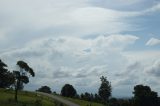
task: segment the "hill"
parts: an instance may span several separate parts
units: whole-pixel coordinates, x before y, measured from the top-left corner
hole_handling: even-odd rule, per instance
[[[26,91],[19,91],[18,94],[18,102],[17,104],[14,100],[14,92],[13,90],[3,89],[0,88],[0,106],[67,106],[61,103],[56,100],[53,100],[53,98],[35,93]],[[91,103],[91,106],[103,106],[102,104],[86,101],[77,99],[64,97],[60,96],[57,97],[59,97],[77,104],[80,106],[90,106]]]
[[[38,94],[25,91],[22,91],[18,92],[18,101],[20,102],[16,103],[14,100],[14,92],[13,90],[1,89],[0,90],[0,106],[58,106],[60,103],[58,101],[54,101],[54,100],[48,97],[39,95]],[[65,106],[64,104],[63,106]]]
[[[61,97],[72,102],[77,104],[81,106],[104,106],[103,104],[92,102],[87,101],[74,98],[71,98],[59,96]],[[91,104],[92,105],[90,105],[90,104]]]

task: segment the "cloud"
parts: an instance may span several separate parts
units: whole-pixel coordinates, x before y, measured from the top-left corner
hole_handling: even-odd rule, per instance
[[[158,10],[160,5],[158,3],[153,6],[143,10],[137,11],[126,11],[107,8],[98,7],[94,5],[90,1],[86,0],[79,1],[75,0],[71,0],[67,1],[63,0],[58,1],[56,0],[52,0],[43,1],[45,0],[35,1],[30,0],[23,2],[19,0],[14,1],[6,1],[2,0],[0,3],[0,18],[1,16],[0,24],[1,22],[0,29],[0,47],[4,49],[6,48],[23,47],[26,43],[39,38],[63,36],[78,37],[92,36],[96,35],[105,34],[116,34],[123,33],[128,31],[132,31],[139,30],[141,26],[135,24],[134,19]],[[123,4],[125,1],[118,1]],[[133,1],[128,1],[124,3],[132,2]],[[18,43],[17,41],[18,38]]]
[[[19,38],[21,43],[21,44],[26,43],[26,42],[31,40],[31,38],[34,39],[41,37],[50,36],[82,36],[96,34],[112,34],[124,32],[124,31],[135,30],[134,26],[129,20],[130,17],[135,16],[135,12],[127,12],[115,10],[104,8],[99,7],[95,7],[84,0],[84,1],[77,1],[72,0],[68,1],[61,0],[61,2],[57,2],[56,0],[52,1],[49,0],[45,1],[41,0],[37,2],[38,1],[21,1],[17,0],[13,2],[12,1],[8,2],[9,1],[1,1],[0,6],[1,17],[2,17],[0,21],[1,23],[0,27],[1,29],[0,33],[7,39],[11,41],[16,43],[17,38]]]
[[[115,87],[122,86],[126,86],[130,85],[128,86],[133,86],[137,84],[137,82],[138,84],[141,78],[141,75],[143,71],[143,66],[140,61],[138,63],[138,59],[137,61],[132,61],[132,63],[128,63],[124,70],[122,70],[119,72],[115,73],[115,77],[118,77],[119,79],[120,80],[115,80],[113,84],[114,84]]]
[[[43,85],[48,85],[55,88],[56,90],[61,88],[66,83],[71,83],[80,91],[92,90],[96,92],[100,83],[99,77],[102,75],[106,76],[112,82],[113,88],[119,89],[121,91],[125,94],[130,85],[132,86],[137,83],[152,83],[150,80],[156,84],[156,77],[147,79],[143,76],[148,76],[148,72],[144,71],[144,67],[152,66],[154,62],[160,57],[159,51],[144,51],[142,48],[138,53],[135,49],[135,46],[139,46],[139,42],[143,41],[143,35],[137,34],[136,36],[137,30],[141,33],[141,22],[139,22],[139,18],[143,20],[146,16],[159,12],[159,3],[152,3],[152,1],[140,0],[115,0],[111,1],[97,0],[47,0],[30,1],[32,0],[24,1],[19,0],[11,1],[1,0],[0,3],[0,43],[0,49],[1,59],[8,64],[10,70],[16,69],[16,61],[23,60],[27,62],[36,72],[36,77],[31,79],[32,84],[27,86],[28,88],[32,90]],[[145,4],[145,7],[141,6]]]
[[[146,72],[150,75],[154,75],[152,76],[159,77],[160,75],[160,60],[158,60],[154,62],[153,65],[149,66],[146,70]]]
[[[160,40],[155,38],[152,38],[148,41],[147,41],[146,45],[148,46],[152,46],[159,45],[160,44]]]
[[[96,92],[100,83],[99,77],[102,75],[107,76],[108,80],[112,82],[112,87],[115,88],[113,93],[117,92],[115,90],[119,89],[119,90],[125,87],[133,86],[141,83],[150,84],[152,83],[143,76],[149,74],[143,68],[148,66],[160,56],[158,52],[151,52],[147,51],[141,53],[131,52],[127,52],[125,48],[132,46],[139,38],[133,35],[116,35],[104,35],[98,36],[94,38],[90,38],[86,39],[77,37],[68,37],[66,36],[54,38],[55,37],[50,37],[43,39],[39,39],[29,42],[23,48],[11,49],[5,51],[1,51],[1,56],[2,60],[8,64],[10,70],[15,69],[16,61],[23,60],[27,62],[35,71],[36,77],[31,79],[31,86],[27,85],[25,89],[29,89],[33,90],[43,85],[53,86],[57,90],[61,88],[65,83],[69,83],[76,87],[79,92],[84,92],[82,91],[90,90],[90,87],[95,88],[91,90]],[[159,83],[154,79],[153,87],[154,85],[156,90],[157,89],[154,83]],[[87,52],[83,50],[89,49],[90,50]]]
[[[43,39],[38,39],[34,41],[28,42],[25,47],[21,48],[14,49],[10,49],[6,51],[2,51],[1,54],[1,58],[6,61],[6,62],[11,70],[15,69],[16,61],[20,60],[24,60],[25,61],[31,65],[35,71],[36,75],[35,79],[32,79],[31,83],[35,83],[36,86],[40,86],[40,84],[47,84],[51,85],[51,82],[47,82],[52,79],[52,83],[60,82],[61,85],[57,85],[57,86],[61,86],[66,83],[69,82],[74,84],[78,86],[78,85],[76,81],[76,78],[78,82],[82,81],[80,85],[83,85],[83,81],[89,79],[87,80],[91,80],[97,77],[97,81],[101,75],[106,75],[112,67],[113,63],[116,63],[115,66],[118,66],[122,64],[122,61],[125,61],[124,57],[118,53],[123,51],[129,45],[134,43],[134,42],[139,38],[133,35],[109,35],[107,36],[99,36],[93,39],[92,38],[88,39],[81,38],[77,37],[59,37],[57,38],[51,37]],[[96,81],[92,81],[94,82],[90,82],[88,86],[93,86],[98,84],[98,82]],[[88,52],[84,51],[84,50],[89,48],[91,52]],[[38,82],[38,81],[40,78],[44,79],[40,82]],[[108,60],[104,60],[105,57]],[[112,58],[112,62],[110,59],[108,58]],[[115,59],[119,57],[119,60]],[[80,81],[77,79],[81,79]]]
[[[156,0],[149,1],[147,0],[148,1],[144,0],[111,0],[113,1],[105,0],[90,0],[91,3],[93,3],[93,5],[100,7],[113,9],[127,11],[135,11],[139,10],[137,11],[143,10],[152,6],[159,1],[156,2]]]
[[[95,39],[95,43],[97,46],[98,47],[102,47],[103,48],[104,47],[114,49],[123,49],[127,46],[134,43],[135,41],[139,39],[137,36],[131,35],[111,35],[109,36],[100,36],[96,38],[98,39]]]

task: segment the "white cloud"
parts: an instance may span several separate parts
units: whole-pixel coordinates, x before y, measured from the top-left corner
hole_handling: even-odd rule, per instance
[[[6,61],[7,64],[9,64],[11,70],[15,68],[16,61],[21,60],[21,59],[27,62],[32,66],[35,71],[37,76],[30,81],[36,85],[34,86],[40,86],[40,84],[47,84],[51,85],[51,82],[47,82],[52,79],[52,83],[60,82],[61,85],[57,85],[57,86],[61,86],[64,84],[69,82],[77,86],[81,80],[81,84],[78,86],[82,85],[86,78],[91,81],[97,77],[97,81],[101,75],[105,75],[109,74],[111,78],[112,74],[116,72],[117,68],[113,69],[111,65],[117,66],[118,67],[122,66],[122,61],[126,62],[125,61],[125,57],[124,57],[119,53],[123,50],[129,45],[134,43],[138,38],[138,37],[131,35],[110,35],[108,36],[99,36],[93,39],[86,39],[75,37],[62,37],[56,38],[50,37],[52,38],[41,39],[30,42],[24,47],[20,49],[15,49],[1,52],[1,58]],[[99,82],[92,81],[94,82],[90,82],[88,86],[93,86],[97,85]],[[84,50],[89,48],[91,50],[88,52],[84,51]],[[39,82],[38,81],[39,78],[43,78],[43,81]],[[114,72],[109,72],[112,68]],[[112,57],[112,60],[108,59]],[[118,58],[119,60],[116,59]],[[82,79],[80,80],[77,79]],[[75,81],[77,80],[78,82]]]
[[[153,76],[159,77],[160,75],[160,60],[158,60],[154,62],[153,65],[146,68],[146,72],[150,75],[155,75]]]
[[[65,32],[65,35],[80,36],[88,35],[92,34],[117,33],[130,30],[134,30],[132,26],[129,22],[127,18],[128,17],[134,15],[135,13],[130,12],[126,12],[108,9],[97,7],[95,7],[91,5],[86,1],[76,1],[72,0],[65,2],[67,1],[62,0],[57,2],[56,0],[52,1],[51,0],[45,1],[42,0],[37,2],[38,1],[21,1],[18,0],[14,1],[1,1],[0,5],[1,19],[1,23],[0,27],[6,32],[7,31],[3,36],[7,36],[13,39],[14,38],[18,36],[23,36],[25,32],[26,33],[30,33],[26,36],[39,37],[38,32],[49,31],[50,31],[50,34],[54,34],[59,36],[64,34]],[[38,33],[38,34],[35,34],[35,32]],[[19,35],[19,33],[21,34],[23,35]],[[46,32],[45,35],[46,37]]]
[[[151,46],[160,45],[160,40],[155,38],[152,38],[148,41],[147,41],[146,45],[149,46]]]
[[[80,1],[76,0],[71,0],[67,1],[63,0],[51,0],[43,1],[45,0],[35,1],[27,0],[29,1],[23,1],[19,0],[11,1],[2,0],[0,3],[0,18],[1,16],[0,24],[1,22],[0,29],[1,38],[0,41],[1,48],[7,48],[15,47],[26,44],[26,43],[38,38],[53,36],[55,37],[60,36],[77,36],[84,37],[88,35],[92,36],[102,34],[115,34],[139,29],[139,26],[135,25],[131,18],[141,16],[147,13],[153,12],[152,10],[157,11],[159,6],[158,4],[151,8],[139,11],[123,11],[105,8],[100,7],[96,7],[91,3],[87,0]],[[16,41],[19,39],[19,42]],[[127,1],[130,2],[132,1]]]
[[[159,2],[157,3],[153,6],[151,8],[144,10],[147,12],[151,12],[160,11],[160,3]]]
[[[132,46],[140,37],[128,34],[122,34],[130,31],[137,30],[139,27],[135,18],[143,16],[150,13],[159,11],[159,4],[147,6],[143,9],[137,9],[140,11],[126,11],[110,8],[109,7],[97,6],[92,1],[88,0],[38,0],[33,1],[31,0],[25,1],[19,0],[11,1],[1,0],[0,3],[0,40],[1,56],[2,60],[8,64],[10,70],[15,69],[16,61],[23,60],[30,64],[36,72],[36,77],[31,79],[31,83],[27,87],[32,89],[32,90],[43,85],[56,86],[56,89],[60,89],[65,83],[72,83],[80,91],[91,90],[95,92],[100,82],[99,78],[102,74],[108,77],[114,87],[122,90],[124,95],[130,85],[133,86],[132,84],[150,82],[145,78],[139,76],[144,74],[149,75],[143,69],[144,67],[152,65],[155,60],[160,57],[159,51],[143,51],[138,52],[134,51],[128,51],[128,48],[132,48]],[[119,0],[117,4],[121,3],[121,7],[133,5],[137,6],[137,3],[144,4],[145,0],[142,0],[143,3],[139,0],[126,0],[128,1]],[[124,91],[122,86],[127,86]],[[156,83],[155,79],[151,80]]]
[[[43,85],[48,85],[54,88],[55,87],[57,91],[66,83],[70,83],[76,87],[79,92],[84,92],[82,91],[90,90],[90,87],[95,88],[90,92],[97,90],[100,82],[99,77],[102,75],[106,76],[112,83],[114,90],[114,96],[117,89],[122,89],[123,87],[134,86],[135,84],[139,84],[143,83],[151,85],[151,81],[147,80],[145,76],[149,75],[143,68],[149,66],[159,57],[160,57],[159,52],[152,52],[148,51],[144,52],[125,52],[125,48],[131,46],[129,45],[134,44],[138,37],[131,35],[109,35],[107,36],[98,36],[94,38],[86,39],[81,38],[77,37],[60,37],[56,38],[52,37],[37,40],[30,42],[20,49],[14,49],[6,51],[1,52],[1,56],[2,60],[8,64],[10,69],[13,70],[15,67],[16,61],[21,59],[29,63],[36,73],[36,77],[31,79],[32,84],[26,85],[27,89],[31,89],[32,90],[37,88]],[[154,83],[152,84],[157,91],[158,87],[154,85],[154,84],[158,83],[154,78]],[[126,92],[130,92],[131,89],[126,89]],[[89,49],[89,52],[84,50]],[[43,79],[40,81],[38,80]]]
[[[158,3],[160,2],[157,0],[90,0],[91,3],[95,6],[99,7],[108,8],[116,10],[129,11],[141,11],[151,7],[157,4]]]

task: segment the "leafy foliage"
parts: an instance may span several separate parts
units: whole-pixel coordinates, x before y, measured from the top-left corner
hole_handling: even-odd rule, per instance
[[[42,87],[37,90],[37,91],[47,93],[51,93],[51,91],[50,87],[46,86],[42,86]]]
[[[106,103],[107,100],[108,102],[108,100],[111,95],[111,91],[112,91],[111,87],[111,83],[108,81],[106,77],[103,76],[99,79],[101,79],[101,85],[99,89],[99,93],[98,91],[100,97],[101,97],[102,102]]]
[[[152,91],[150,87],[149,86],[137,85],[134,87],[134,93],[133,91],[134,97],[134,99],[137,106],[158,106],[158,96],[157,92]]]
[[[0,88],[7,88],[11,86],[14,82],[14,77],[12,73],[8,71],[8,69],[4,68],[8,66],[3,62],[0,60]]]
[[[35,74],[32,68],[30,67],[29,66],[26,62],[22,61],[18,61],[17,64],[19,66],[20,70],[18,71],[14,71],[15,79],[16,79],[15,90],[15,101],[17,101],[17,94],[18,90],[22,89],[23,87],[23,83],[27,84],[28,82],[29,84],[29,76],[26,74],[29,73],[33,78],[35,75]]]
[[[77,93],[75,89],[72,85],[68,84],[66,84],[62,87],[61,94],[62,96],[71,97],[75,97]]]

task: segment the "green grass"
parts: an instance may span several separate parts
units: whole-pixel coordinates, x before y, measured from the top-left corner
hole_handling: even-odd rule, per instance
[[[54,101],[51,99],[47,97],[38,95],[35,93],[33,93],[25,91],[21,92],[19,90],[18,95],[18,102],[17,104],[14,100],[14,91],[10,90],[2,89],[0,89],[0,106],[55,106],[60,103],[56,101]]]
[[[87,101],[78,99],[71,98],[60,96],[61,97],[67,100],[72,101],[72,102],[77,104],[81,106],[90,106],[91,103],[91,106],[105,106],[103,104],[92,102]]]
[[[58,101],[54,101],[50,98],[45,96],[38,95],[35,93],[28,92],[26,91],[22,91],[24,92],[20,91],[18,93],[18,102],[17,104],[14,100],[14,91],[12,90],[0,89],[0,106],[59,106],[60,103]],[[102,104],[92,102],[76,99],[59,96],[65,99],[73,102],[80,105],[81,106],[90,106],[89,104],[91,103],[91,106],[103,106]],[[65,106],[67,105],[62,105]]]

